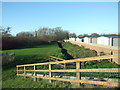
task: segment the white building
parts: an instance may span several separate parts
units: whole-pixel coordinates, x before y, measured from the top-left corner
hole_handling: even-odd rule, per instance
[[[84,37],[70,38],[68,38],[70,39],[68,40],[81,42],[90,43],[102,45],[115,46],[119,46],[120,44],[120,35],[103,35],[101,36],[94,36]]]
[[[109,37],[101,36],[102,37],[98,37],[97,40],[97,44],[106,45],[108,45],[109,47],[110,43],[110,38]]]
[[[80,42],[80,38],[78,37],[77,36],[76,41]]]
[[[92,43],[97,44],[97,40],[98,36],[90,36],[88,37],[84,37],[84,42],[87,43]]]
[[[120,37],[116,37],[118,38],[113,38],[113,42],[112,46],[120,46]]]
[[[69,40],[74,41],[76,41],[76,38],[69,38]]]
[[[91,36],[90,39],[91,37],[91,42],[89,43],[97,44],[97,38],[100,36]]]
[[[80,42],[84,42],[84,37],[78,37],[77,36],[76,41]]]
[[[120,35],[103,35],[105,36],[98,37],[97,40],[97,44],[105,45],[112,46],[116,46],[120,45]]]
[[[84,42],[86,43],[90,43],[91,42],[91,38],[87,37],[84,37]]]

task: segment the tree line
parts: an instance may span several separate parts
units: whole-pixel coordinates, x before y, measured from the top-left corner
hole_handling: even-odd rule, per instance
[[[57,40],[55,41],[60,40],[68,39],[69,37],[69,32],[67,30],[63,30],[61,27],[51,28],[44,27],[42,28],[41,28],[33,32],[21,32],[16,34],[16,37],[22,37],[29,38],[33,37],[42,38],[47,41],[49,42],[52,41]]]
[[[37,30],[33,32],[20,32],[15,35],[17,36],[12,36],[10,32],[11,31],[11,27],[4,28],[0,27],[0,29],[1,33],[0,33],[2,37],[2,49],[5,50],[10,49],[14,49],[26,47],[30,47],[35,45],[48,44],[53,41],[60,41],[66,39],[70,38],[69,37],[69,32],[67,30],[63,30],[61,27],[49,28],[46,27],[40,28]]]
[[[71,33],[70,32],[69,37],[73,38],[78,37],[84,37],[95,36],[108,35],[120,35],[120,33],[116,34],[104,34],[92,33],[90,35],[88,34],[84,34],[76,35],[75,33]]]
[[[67,31],[69,30],[64,30],[60,27],[51,28],[43,27],[44,28],[39,28],[38,30],[31,32],[20,32],[16,34],[16,37],[24,38],[28,38],[35,37],[44,38],[44,39],[49,41],[56,40],[62,40],[67,39],[71,37],[80,37],[93,36],[108,35],[120,35],[120,33],[116,34],[105,34],[91,33],[90,35],[88,34],[84,34],[76,35],[76,33],[71,33]],[[11,27],[3,28],[0,27],[0,31],[2,31],[2,37],[12,37],[12,34],[11,36],[10,31]]]
[[[11,31],[11,27],[4,28],[0,27],[0,36],[3,36],[1,37],[0,38],[2,38],[2,48],[3,50],[8,49],[13,49],[25,47],[30,47],[36,45],[44,44],[48,44],[53,41],[61,41],[65,39],[68,39],[72,37],[78,37],[93,36],[99,36],[101,35],[97,33],[93,33],[89,35],[88,34],[84,34],[76,35],[75,33],[71,33],[66,30],[64,30],[60,27],[50,28],[46,27],[40,28],[39,29],[32,32],[20,32],[15,35],[17,36],[12,36],[11,32],[9,31]],[[120,35],[120,34],[106,34],[109,35]]]

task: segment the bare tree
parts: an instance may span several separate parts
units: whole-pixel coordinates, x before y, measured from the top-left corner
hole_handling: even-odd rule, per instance
[[[40,28],[37,32],[37,37],[41,37],[49,41],[56,40],[61,40],[65,39],[69,37],[69,32],[65,30],[61,30],[63,29],[60,27],[53,28],[49,28],[43,27],[45,28]]]
[[[70,32],[69,37],[74,37],[75,39],[76,35],[75,33],[71,33]]]
[[[19,32],[21,33],[17,33],[16,37],[22,37],[27,38],[34,37],[33,33],[29,32]]]
[[[0,27],[0,33],[2,37],[11,37],[12,35],[11,36],[10,31],[11,27],[4,28]]]

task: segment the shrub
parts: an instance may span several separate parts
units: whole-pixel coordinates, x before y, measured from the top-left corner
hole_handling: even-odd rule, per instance
[[[6,50],[13,49],[21,48],[30,47],[35,45],[48,44],[48,42],[43,39],[39,38],[31,37],[32,38],[27,38],[13,37],[3,37],[2,40],[2,50]]]

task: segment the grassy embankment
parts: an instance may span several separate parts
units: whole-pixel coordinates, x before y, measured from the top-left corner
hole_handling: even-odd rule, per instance
[[[62,43],[63,46],[67,51],[70,55],[74,56],[74,58],[80,58],[93,57],[97,55],[95,51],[94,50],[90,50],[82,47],[79,47],[79,46],[64,42],[65,43]],[[95,63],[91,61],[86,62],[89,63],[83,67],[81,68],[86,69],[101,68],[120,68],[120,65],[117,65],[117,64],[113,62],[111,63],[107,61],[103,61]],[[95,77],[110,78],[120,78],[120,74],[118,73],[101,73],[97,72],[95,73],[91,73],[83,72],[85,73],[81,73],[81,76],[86,77],[84,76],[89,77]],[[72,75],[75,76],[75,74],[68,73],[68,75]],[[85,65],[83,63],[80,65]],[[72,67],[74,69],[76,67]],[[70,70],[71,68],[71,67],[69,68]]]
[[[62,42],[63,46],[67,51],[70,55],[74,56],[74,58],[80,58],[93,57],[97,55],[96,51],[81,47],[79,47],[79,46],[64,42],[63,43]],[[120,65],[115,64],[117,63],[112,62],[112,63],[106,61],[102,61],[104,62],[97,63],[93,65],[89,65],[83,68],[116,68],[120,67]],[[89,62],[90,63],[92,64],[93,63]]]
[[[46,82],[41,81],[38,83],[39,82],[34,82],[30,79],[27,79],[27,80],[22,77],[17,77],[16,74],[16,67],[14,66],[21,64],[39,63],[42,62],[48,62],[49,60],[48,56],[52,55],[58,57],[62,57],[61,49],[60,49],[56,43],[52,43],[54,44],[46,45],[42,45],[31,48],[18,49],[10,50],[4,50],[3,53],[8,52],[15,52],[16,56],[16,58],[15,62],[11,63],[8,64],[3,67],[2,78],[2,84],[3,88],[53,88],[66,87],[66,85],[58,84],[54,85]],[[39,67],[42,69],[46,69],[47,67],[45,66]]]
[[[43,80],[38,82],[40,83],[32,81],[30,78],[25,79],[22,77],[17,77],[16,74],[16,68],[15,66],[19,64],[26,64],[35,63],[48,62],[49,60],[48,56],[55,56],[61,58],[63,58],[64,55],[61,52],[61,50],[55,42],[54,44],[44,45],[36,46],[29,48],[20,49],[8,50],[4,50],[3,53],[8,52],[15,52],[16,56],[16,61],[13,63],[11,63],[3,67],[2,79],[3,88],[57,88],[61,87],[65,88],[66,87],[70,87],[69,84],[63,84],[59,82],[59,83],[55,85],[56,84],[51,83],[51,84],[45,81],[46,80]],[[76,56],[73,58],[80,58],[80,56],[79,54],[83,55],[83,51],[85,56],[83,57],[87,57],[94,56],[92,53],[90,54],[91,51],[81,48],[77,46],[72,45],[68,43],[62,43],[64,44],[63,47],[69,51],[67,52],[73,56]],[[108,66],[109,68],[116,67],[118,66],[114,63],[109,63],[105,62],[103,63],[99,63],[95,65],[87,66],[85,67],[88,68],[93,68],[100,67],[102,68]],[[46,65],[42,66],[38,66],[37,69],[48,69],[48,66],[44,66]],[[63,68],[58,65],[54,65],[53,68],[54,69],[60,69]],[[26,69],[31,69],[29,68],[28,68]],[[68,75],[70,75],[69,73]]]

